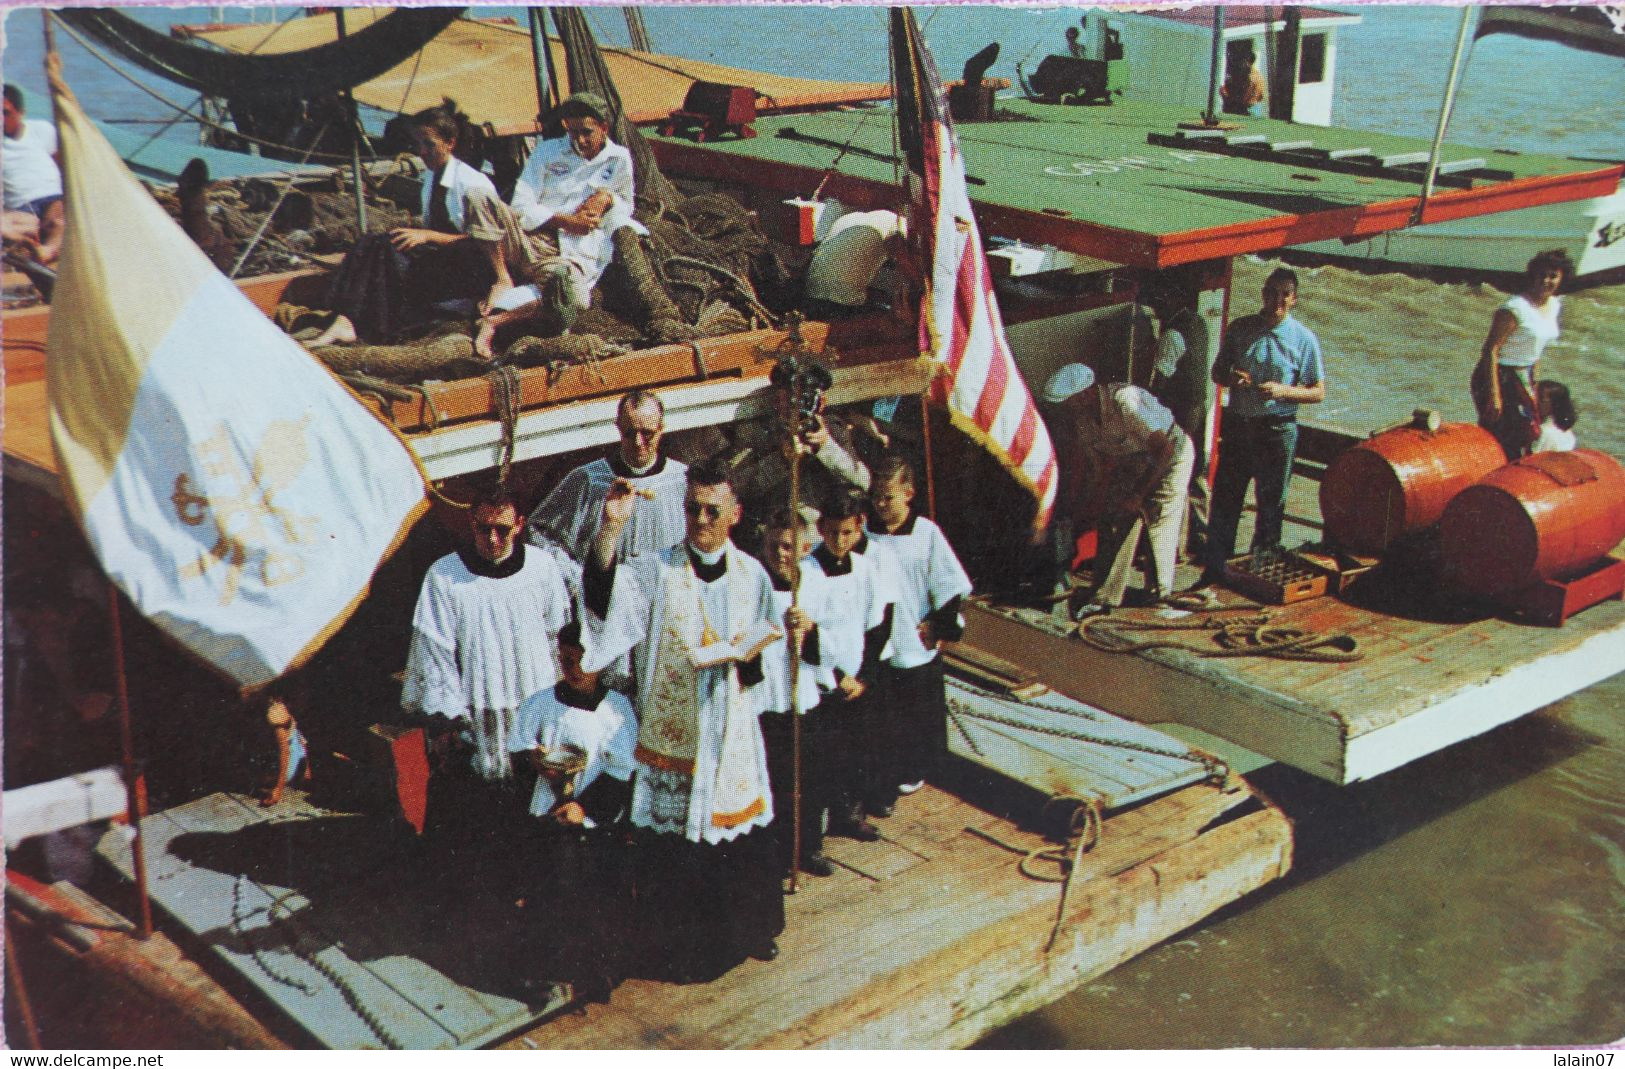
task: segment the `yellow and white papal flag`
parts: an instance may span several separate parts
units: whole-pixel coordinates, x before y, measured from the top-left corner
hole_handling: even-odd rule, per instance
[[[265,684],[306,659],[346,620],[366,592],[374,571],[427,506],[425,478],[405,443],[221,275],[133,176],[58,80],[54,80],[68,224],[51,314],[46,361],[51,433],[67,498],[104,570],[147,618],[246,689]]]

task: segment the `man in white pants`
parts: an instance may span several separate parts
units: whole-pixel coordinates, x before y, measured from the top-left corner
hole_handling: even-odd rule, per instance
[[[1094,603],[1100,606],[1122,605],[1138,539],[1139,520],[1148,528],[1153,567],[1145,603],[1154,604],[1172,591],[1178,549],[1195,451],[1190,439],[1175,423],[1172,413],[1143,388],[1123,383],[1096,385],[1093,370],[1076,362],[1060,369],[1047,383],[1043,394],[1073,423],[1079,457],[1100,505],[1092,510],[1100,519],[1101,540],[1096,557]]]

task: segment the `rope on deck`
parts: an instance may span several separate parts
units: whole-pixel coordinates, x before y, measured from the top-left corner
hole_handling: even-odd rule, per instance
[[[1253,615],[1199,617],[1188,621],[1138,620],[1091,618],[1078,625],[1076,635],[1095,649],[1110,653],[1132,653],[1155,649],[1175,649],[1210,658],[1264,656],[1287,660],[1327,663],[1351,663],[1364,657],[1354,637],[1345,633],[1327,634],[1300,627],[1270,626],[1271,615],[1266,612]],[[1196,648],[1173,639],[1157,638],[1138,640],[1128,635],[1129,631],[1210,632],[1217,648]]]

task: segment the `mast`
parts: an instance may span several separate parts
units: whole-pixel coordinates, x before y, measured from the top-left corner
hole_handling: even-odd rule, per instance
[[[559,95],[546,34],[543,9],[531,6],[527,10],[538,110],[538,119],[550,113]]]
[[[1464,6],[1444,95],[1441,105],[1436,131],[1431,150],[1424,186],[1409,224],[1413,226],[1421,224],[1427,204],[1433,190],[1446,130],[1453,109],[1455,93],[1469,36],[1468,32],[1474,9],[1470,6]]]

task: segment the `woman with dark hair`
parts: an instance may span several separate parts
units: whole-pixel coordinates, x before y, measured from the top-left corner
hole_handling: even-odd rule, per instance
[[[1521,288],[1497,309],[1470,384],[1480,426],[1492,431],[1512,460],[1527,454],[1538,433],[1539,421],[1534,390],[1540,358],[1546,346],[1558,337],[1561,299],[1556,295],[1573,272],[1573,263],[1562,249],[1539,253],[1529,261]]]

